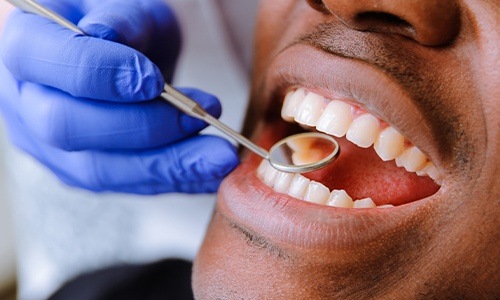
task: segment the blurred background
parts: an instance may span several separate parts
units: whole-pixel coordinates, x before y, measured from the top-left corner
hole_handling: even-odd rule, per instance
[[[5,170],[5,164],[3,159],[5,152],[6,137],[2,122],[0,120],[0,300],[6,300],[15,299],[15,284],[16,270],[15,265],[14,230],[12,220],[11,210],[9,204],[7,192],[7,185],[6,181],[7,177]],[[4,1],[0,1],[0,30],[8,13],[12,10],[11,6]]]
[[[214,206],[215,195],[162,195],[144,198],[131,195],[108,194],[96,194],[63,186],[47,169],[33,159],[9,145],[0,117],[0,300],[15,299],[17,285],[17,298],[24,300],[45,299],[65,283],[80,274],[119,264],[142,264],[169,257],[191,260],[195,257]],[[175,10],[181,24],[184,39],[183,48],[173,85],[184,87],[196,87],[218,96],[223,106],[222,120],[235,129],[239,129],[243,121],[247,103],[252,45],[253,26],[257,7],[257,0],[167,0]],[[0,0],[0,31],[5,18],[12,8],[5,1]],[[207,133],[218,134],[217,130],[209,129]]]

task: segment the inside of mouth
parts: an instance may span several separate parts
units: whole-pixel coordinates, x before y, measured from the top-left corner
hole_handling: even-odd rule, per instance
[[[314,172],[303,174],[305,177],[323,184],[331,190],[345,190],[349,196],[355,199],[371,198],[377,205],[391,204],[395,206],[415,201],[432,195],[438,191],[439,187],[430,177],[421,177],[412,172],[408,172],[403,168],[397,167],[394,161],[384,162],[378,157],[373,148],[359,148],[344,138],[339,139],[341,150],[339,158],[331,165],[323,169]]]
[[[373,148],[362,148],[355,145],[344,137],[337,139],[341,148],[339,158],[330,165],[320,170],[302,174],[306,178],[324,184],[330,191],[343,190],[354,199],[360,199],[371,198],[377,206],[390,204],[396,206],[422,199],[435,194],[440,187],[433,179],[427,176],[419,176],[413,172],[408,172],[404,168],[398,167],[394,161],[382,161]],[[275,120],[267,124],[257,142],[267,149],[285,136],[305,131],[305,129],[293,123],[289,123],[279,119]]]

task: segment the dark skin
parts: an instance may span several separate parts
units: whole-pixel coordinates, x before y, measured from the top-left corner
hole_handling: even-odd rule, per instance
[[[346,85],[336,83],[353,72],[362,79],[350,79],[358,95],[351,95],[359,105],[393,126],[422,150],[443,174],[442,188],[433,196],[396,207],[385,215],[329,209],[324,207],[274,195],[271,189],[242,187],[254,176],[256,160],[252,155],[222,184],[216,210],[194,268],[193,286],[198,299],[494,299],[500,297],[499,205],[500,183],[497,157],[500,153],[499,116],[500,82],[500,3],[496,1],[401,1],[277,0],[261,2],[256,39],[252,95],[245,133],[265,147],[273,142],[265,128],[276,127],[284,91],[291,86],[300,86],[324,94]],[[303,219],[323,213],[325,218],[310,219],[315,229],[298,230]],[[293,231],[283,231],[285,220],[293,220]],[[386,82],[388,87],[377,93],[378,80]],[[394,223],[383,221],[395,215],[402,215]],[[325,73],[340,79],[327,79]]]

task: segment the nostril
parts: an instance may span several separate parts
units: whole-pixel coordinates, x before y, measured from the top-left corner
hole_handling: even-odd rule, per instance
[[[389,13],[383,12],[369,11],[371,12],[364,12],[360,13],[355,16],[355,28],[362,30],[366,30],[378,32],[386,32],[400,34],[411,38],[415,38],[415,29],[410,23],[403,19],[395,15]]]
[[[320,12],[325,14],[329,14],[330,12],[323,1],[324,0],[307,0],[308,4],[314,9]]]
[[[412,27],[408,22],[404,20],[399,17],[389,13],[379,12],[364,12],[356,15],[356,22],[362,23],[368,21],[386,25],[391,26],[411,28]]]

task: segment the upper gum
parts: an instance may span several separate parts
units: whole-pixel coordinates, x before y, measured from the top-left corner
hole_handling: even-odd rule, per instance
[[[290,92],[294,92],[295,93],[298,89],[302,89],[306,91],[306,95],[310,93],[320,96],[327,100],[324,105],[323,110],[330,102],[335,101],[339,101],[349,105],[354,108],[353,115],[353,119],[354,119],[364,114],[369,114],[373,116],[379,121],[381,130],[385,129],[385,128],[390,126],[387,122],[374,115],[370,112],[356,104],[349,101],[346,101],[347,97],[337,97],[333,99],[324,95],[317,93],[314,92],[302,87],[298,87],[288,91],[287,94]],[[407,140],[406,137],[405,140]]]

